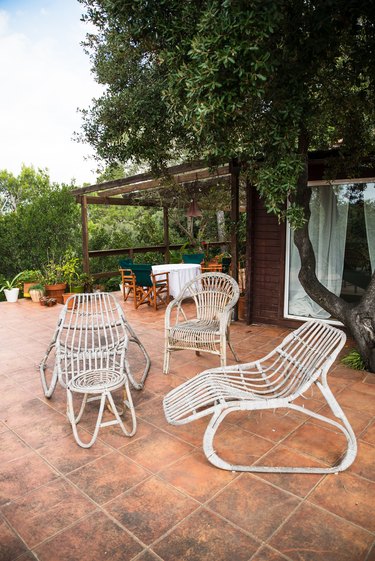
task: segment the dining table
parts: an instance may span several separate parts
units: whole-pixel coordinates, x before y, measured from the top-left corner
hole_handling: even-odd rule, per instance
[[[169,295],[175,298],[181,293],[183,287],[201,273],[201,266],[198,264],[192,264],[179,263],[175,264],[167,264],[153,265],[152,270],[153,274],[169,272]]]

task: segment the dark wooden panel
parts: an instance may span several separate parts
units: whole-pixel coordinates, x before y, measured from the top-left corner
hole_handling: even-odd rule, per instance
[[[252,229],[253,242],[252,251],[252,284],[250,292],[252,301],[251,314],[251,322],[278,324],[282,319],[282,302],[283,282],[280,282],[284,275],[283,262],[280,256],[283,251],[283,230],[285,226],[279,224],[275,216],[266,212],[262,202],[253,192],[253,201],[254,209]]]

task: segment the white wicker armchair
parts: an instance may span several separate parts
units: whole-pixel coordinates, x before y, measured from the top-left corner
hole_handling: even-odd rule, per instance
[[[124,320],[121,308],[112,295],[107,293],[98,293],[94,294],[77,294],[70,297],[62,309],[55,334],[40,367],[42,382],[46,397],[51,397],[58,381],[67,390],[67,414],[72,427],[74,436],[78,444],[85,448],[91,447],[94,442],[101,427],[118,424],[126,436],[132,436],[136,429],[135,413],[129,386],[129,372],[127,360],[130,326]],[[100,402],[93,435],[89,442],[83,442],[78,434],[77,425],[81,419],[87,403],[96,400]],[[126,428],[120,416],[124,411],[118,411],[111,393],[119,389],[123,390],[122,407],[130,411],[130,429]],[[55,358],[52,379],[49,385],[46,380],[45,371],[47,358],[53,348],[55,352]],[[108,421],[102,421],[106,402],[116,419]],[[75,414],[73,398],[80,398],[79,413]]]
[[[200,275],[185,285],[180,295],[168,305],[165,316],[165,334],[164,373],[169,373],[170,353],[180,350],[193,350],[199,353],[200,351],[218,355],[222,366],[226,366],[226,344],[228,344],[237,362],[238,358],[231,344],[229,331],[232,311],[239,298],[239,288],[237,283],[231,276],[221,273],[208,272]],[[193,300],[195,307],[195,317],[188,319],[184,307],[188,300]]]
[[[287,336],[281,344],[265,357],[251,363],[206,370],[168,393],[164,399],[164,410],[168,422],[175,425],[182,425],[208,415],[213,415],[204,434],[203,448],[207,458],[211,463],[220,468],[235,471],[298,473],[334,473],[348,468],[356,458],[357,447],[354,433],[344,413],[332,393],[327,383],[327,372],[345,343],[346,337],[343,332],[320,321],[314,320],[304,324],[298,329]],[[214,448],[214,437],[221,423],[229,413],[239,411],[264,410],[278,408],[289,408],[308,415],[340,430],[347,438],[347,450],[337,465],[330,467],[275,467],[256,465],[239,465],[231,464],[219,457]],[[313,383],[318,387],[338,422],[294,403]]]

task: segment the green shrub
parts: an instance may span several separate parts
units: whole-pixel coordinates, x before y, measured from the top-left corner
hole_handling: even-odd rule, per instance
[[[356,349],[353,349],[341,359],[341,363],[353,369],[358,370],[364,370],[365,368],[365,364],[363,359],[360,354]]]

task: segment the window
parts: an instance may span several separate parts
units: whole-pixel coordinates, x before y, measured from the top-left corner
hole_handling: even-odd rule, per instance
[[[350,302],[357,302],[369,283],[372,273],[375,269],[375,183],[359,181],[355,183],[336,183],[332,185],[313,186],[310,205],[311,213],[309,232],[316,256],[316,268],[318,279],[331,291]],[[288,248],[286,264],[286,287],[285,310],[287,317],[299,317],[330,318],[330,315],[311,299],[305,292],[298,280],[300,265],[299,255],[293,241],[293,234],[288,227]]]

